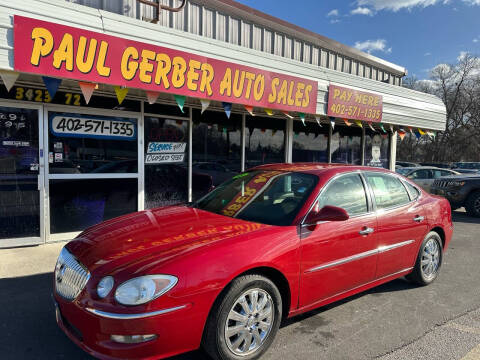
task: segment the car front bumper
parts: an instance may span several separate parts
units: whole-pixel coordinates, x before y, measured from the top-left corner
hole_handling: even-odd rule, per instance
[[[59,326],[74,343],[93,356],[100,359],[139,359],[146,360],[161,359],[197,349],[200,344],[204,321],[195,311],[191,302],[176,307],[164,309],[152,313],[140,314],[115,314],[96,311],[92,309],[81,308],[77,302],[69,302],[56,295],[54,301],[56,312],[56,321]],[[111,340],[111,335],[146,335],[153,334],[157,336],[154,340],[138,343],[121,343]]]
[[[467,196],[468,192],[465,188],[440,188],[432,186],[431,191],[432,194],[442,196],[446,198],[452,205],[452,207],[459,207],[463,206]]]

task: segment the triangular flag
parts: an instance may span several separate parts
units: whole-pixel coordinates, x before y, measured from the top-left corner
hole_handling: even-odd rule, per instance
[[[347,126],[351,126],[353,124],[351,123],[346,119],[343,119],[345,123]]]
[[[200,100],[202,107],[201,114],[203,114],[203,113],[209,106],[211,102],[210,100],[202,99],[200,99]]]
[[[4,84],[8,92],[12,88],[20,74],[18,72],[8,71],[2,71],[4,70],[0,71],[0,76],[4,83]]]
[[[436,133],[435,132],[431,132],[432,137],[435,139],[436,137]]]
[[[427,131],[426,133],[432,140],[434,138],[431,132],[429,131]]]
[[[226,114],[228,118],[230,118],[232,107],[232,103],[224,102],[222,102],[223,107]]]
[[[284,111],[282,113],[290,119],[293,119],[293,115],[292,117],[288,112]]]
[[[389,128],[392,133],[394,133],[394,129],[392,125],[390,123]]]
[[[86,104],[89,104],[89,102],[94,91],[97,87],[97,84],[88,82],[80,82],[78,83],[84,97]]]
[[[124,87],[116,86],[114,86],[114,88],[117,98],[119,104],[122,104],[128,92],[128,88]]]
[[[383,124],[378,125],[380,126],[381,130],[385,133],[386,133],[386,129],[385,131]]]
[[[322,126],[320,121],[320,117],[318,116],[316,116],[315,119],[317,123],[321,128]],[[317,135],[318,137],[318,134]]]
[[[425,133],[422,129],[418,128],[418,131],[422,136],[426,134]]]
[[[154,104],[157,100],[160,94],[159,92],[151,91],[146,91],[146,94],[148,102],[150,105]]]
[[[244,105],[244,107],[250,114],[250,115],[254,116],[253,109],[254,111],[254,107],[249,105]]]
[[[373,127],[371,122],[368,122],[368,125],[372,131],[376,132],[376,131]]]
[[[331,117],[330,118],[330,122],[332,129],[333,130],[334,130],[335,124],[335,118]]]
[[[407,133],[403,131],[399,131],[398,134],[401,139],[402,142],[404,138],[406,134]]]
[[[304,113],[298,113],[299,116],[304,126],[306,126],[305,122],[306,114]]]
[[[355,121],[355,122],[357,126],[360,126],[358,127],[363,128],[362,122],[358,120]]]
[[[180,95],[174,95],[174,97],[182,113],[184,113],[184,107],[186,99],[186,96]]]
[[[417,139],[420,139],[421,137],[421,135],[418,131],[414,133]]]
[[[410,127],[408,127],[409,130],[411,134],[414,134],[413,129]]]
[[[62,80],[60,79],[44,76],[42,76],[43,81],[51,98],[53,99],[60,85]]]
[[[270,116],[274,116],[272,115],[274,114],[272,109],[266,108],[264,109],[265,113],[266,113]]]

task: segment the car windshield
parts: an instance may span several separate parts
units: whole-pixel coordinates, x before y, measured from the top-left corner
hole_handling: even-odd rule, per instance
[[[296,172],[266,171],[261,170],[242,173],[225,182],[201,199],[194,203],[193,207],[226,216],[270,225],[285,226],[291,225],[302,206],[315,187],[318,181],[318,176]]]

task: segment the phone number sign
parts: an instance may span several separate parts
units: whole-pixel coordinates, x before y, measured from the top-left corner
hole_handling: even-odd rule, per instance
[[[360,120],[370,122],[381,122],[383,114],[383,97],[380,95],[332,85],[329,86],[328,107],[327,116],[336,117],[346,119]]]

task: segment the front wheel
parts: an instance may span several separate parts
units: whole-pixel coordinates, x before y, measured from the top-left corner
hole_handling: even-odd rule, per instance
[[[207,322],[202,343],[205,350],[214,360],[249,360],[258,359],[270,346],[279,328],[282,316],[282,300],[279,290],[271,280],[259,275],[245,275],[234,280],[227,291],[216,301]]]
[[[412,272],[405,277],[411,281],[420,285],[427,285],[433,282],[437,277],[442,263],[443,253],[442,240],[437,232],[433,231],[427,234],[420,247],[415,266]]]
[[[468,215],[475,217],[480,217],[480,191],[478,191],[469,195],[469,196],[466,201],[465,206]]]

